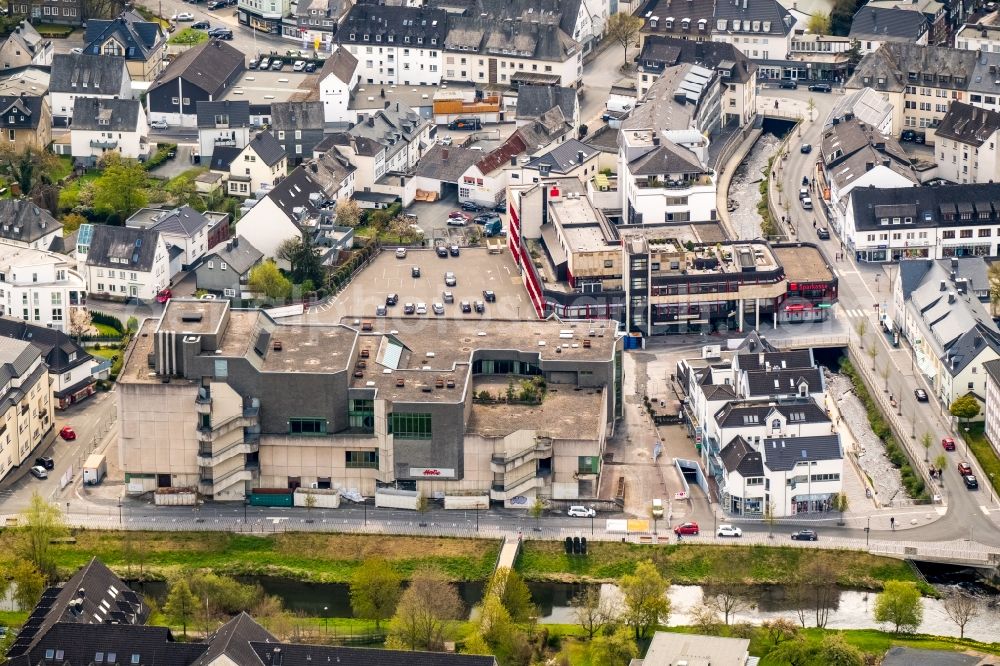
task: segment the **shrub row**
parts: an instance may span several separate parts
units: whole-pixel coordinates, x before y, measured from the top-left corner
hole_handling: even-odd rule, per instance
[[[172,151],[176,151],[177,144],[159,144],[155,154],[143,164],[144,168],[148,171],[158,167],[169,159],[169,153]]]
[[[120,334],[124,335],[126,328],[119,318],[99,311],[91,311],[91,318],[94,323],[104,325],[113,328]]]

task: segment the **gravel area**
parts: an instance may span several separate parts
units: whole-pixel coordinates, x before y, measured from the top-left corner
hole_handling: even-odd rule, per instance
[[[752,239],[761,236],[760,217],[757,212],[757,206],[761,199],[759,184],[768,160],[776,151],[781,141],[778,137],[766,133],[761,136],[738,168],[733,177],[728,194],[728,198],[737,201],[738,207],[729,214],[733,227],[742,239]]]
[[[900,472],[888,460],[883,442],[871,430],[865,408],[855,393],[850,379],[844,375],[826,372],[827,389],[830,396],[836,396],[837,406],[850,432],[857,444],[857,460],[860,466],[873,485],[880,504],[887,504],[903,492]]]

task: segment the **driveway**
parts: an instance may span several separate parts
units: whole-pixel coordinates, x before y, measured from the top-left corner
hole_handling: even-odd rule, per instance
[[[192,168],[199,166],[192,163],[190,158],[196,147],[194,144],[178,144],[176,157],[168,160],[161,165],[150,171],[150,174],[155,177],[169,180]]]

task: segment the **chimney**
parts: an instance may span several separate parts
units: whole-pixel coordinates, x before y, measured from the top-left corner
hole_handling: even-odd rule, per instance
[[[550,165],[547,163],[539,164],[539,171],[541,177],[548,177],[550,173]]]
[[[227,242],[226,247],[227,251],[233,250],[232,249],[233,245],[231,241],[229,242]]]
[[[874,167],[875,166],[873,162],[866,162],[866,167],[865,169],[867,173],[867,171],[871,171]]]
[[[517,157],[515,156],[510,158],[510,166],[515,167],[517,164]]]
[[[449,152],[447,148],[446,148],[442,150],[442,161],[447,161],[449,156]]]
[[[384,109],[389,109],[391,105],[391,102],[387,100],[384,104]]]
[[[941,280],[940,283],[940,291],[942,292],[946,291],[947,287],[947,283],[946,280]]]
[[[239,238],[238,236],[234,236],[233,239],[233,247],[236,248],[238,247],[239,243]]]
[[[583,164],[585,155],[583,151],[577,151],[577,160],[578,164]]]
[[[956,293],[952,291],[953,292],[949,292],[948,297],[948,302],[949,304],[953,304],[957,301],[957,297]]]
[[[374,127],[374,116],[369,115],[371,116],[368,116],[367,121],[369,127]]]
[[[654,135],[652,139],[652,142],[654,146],[659,146],[660,144],[660,138],[658,135]]]

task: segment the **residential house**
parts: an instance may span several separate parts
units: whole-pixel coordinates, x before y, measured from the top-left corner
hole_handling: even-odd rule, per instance
[[[63,409],[88,397],[96,391],[96,384],[99,362],[69,335],[63,331],[40,325],[34,325],[8,318],[0,318],[0,336],[28,342],[40,350],[50,378],[55,409]]]
[[[977,22],[963,25],[955,31],[954,40],[954,46],[958,49],[987,52],[1000,52],[1000,13],[994,12],[983,17]]]
[[[237,236],[212,248],[195,270],[196,289],[203,290],[228,298],[235,299],[242,298],[248,282],[250,271],[262,262],[264,255],[250,243]]]
[[[458,146],[447,146],[437,143],[422,157],[415,170],[414,186],[418,197],[423,193],[434,193],[441,197],[449,191],[455,191],[459,185],[463,173],[483,157],[482,151],[465,148]]]
[[[87,239],[86,267],[89,294],[103,298],[152,300],[163,289],[169,287],[171,279],[169,252],[166,243],[155,229],[101,225],[81,225],[79,236]]]
[[[145,82],[152,82],[163,69],[166,46],[166,36],[158,23],[147,20],[135,11],[130,9],[125,11],[115,19],[109,20],[90,18],[87,22],[84,39],[86,45],[83,49],[84,54],[118,57],[124,58],[132,81]]]
[[[1000,155],[997,148],[1000,128],[1000,112],[979,108],[956,100],[952,102],[936,131],[937,140],[934,149],[936,154],[937,174],[940,178],[956,183],[979,183],[1000,182]]]
[[[0,244],[0,315],[14,318],[66,332],[71,328],[71,312],[86,305],[87,284],[83,276],[75,270],[72,262],[64,255],[44,250]]]
[[[744,126],[756,115],[756,94],[758,65],[750,60],[734,45],[722,42],[695,41],[660,35],[650,35],[643,42],[642,50],[637,60],[638,99],[644,97],[652,86],[665,72],[681,64],[692,64],[718,73],[721,90],[721,100],[722,126],[733,124]]]
[[[893,7],[874,7],[869,4],[860,8],[853,17],[849,37],[858,42],[861,54],[871,53],[879,48],[883,43],[907,43],[927,46],[930,33],[930,26],[924,16],[919,12]]]
[[[936,45],[942,45],[948,41],[950,28],[948,13],[949,5],[956,5],[961,3],[938,0],[871,0],[867,6],[876,9],[895,9],[908,11],[921,14],[928,25],[928,33],[927,44]]]
[[[35,625],[28,631],[22,630],[7,654],[8,666],[31,666],[56,660],[66,666],[80,664],[142,664],[148,666],[309,666],[320,663],[358,666],[498,666],[495,657],[436,652],[408,651],[282,643],[244,612],[239,614],[197,643],[177,640],[168,627],[146,625],[151,610],[145,599],[94,557],[62,585],[49,588],[42,593],[42,600],[31,613]]]
[[[974,395],[981,404],[986,402],[989,381],[985,363],[1000,359],[1000,331],[981,300],[971,291],[965,273],[986,270],[982,259],[953,257],[946,260],[933,261],[924,259],[901,261],[892,281],[889,315],[895,326],[911,342],[915,364],[930,383],[932,396],[945,409],[957,399],[968,394]],[[978,420],[984,418],[981,411]]]
[[[332,52],[336,32],[339,24],[353,4],[346,0],[298,0],[291,19],[282,22],[282,33],[284,37],[313,45],[315,51]]]
[[[231,161],[229,167],[228,191],[231,196],[253,197],[258,191],[265,191],[276,185],[286,175],[287,159],[284,150],[269,131],[259,132]]]
[[[16,18],[29,19],[36,23],[48,23],[61,25],[80,26],[84,19],[85,10],[82,0],[70,0],[66,3],[59,0],[31,0],[17,3],[12,2],[7,5],[9,15]]]
[[[322,153],[314,153],[312,160],[305,165],[312,172],[313,176],[323,187],[326,200],[336,202],[352,198],[355,191],[355,176],[357,168],[334,148]]]
[[[0,69],[10,69],[32,65],[39,66],[48,66],[52,65],[53,49],[52,41],[42,37],[28,21],[24,20],[17,25],[0,46]]]
[[[735,401],[728,403],[705,422],[704,434],[705,438],[714,438],[716,442],[729,443],[739,436],[756,449],[767,438],[814,436],[824,435],[832,433],[832,424],[824,406],[811,399],[794,398],[783,402],[772,403],[763,401],[753,402]],[[809,350],[794,350],[801,353]]]
[[[106,99],[128,99],[133,97],[131,76],[128,71],[125,59],[121,57],[102,56],[79,54],[56,54],[53,58],[49,88],[49,104],[55,126],[66,126],[72,118],[75,100],[79,97],[90,97]]]
[[[150,86],[147,95],[147,107],[151,121],[164,121],[173,126],[195,127],[197,123],[197,102],[202,101],[212,101],[220,99],[245,71],[245,54],[222,40],[213,39],[183,52],[158,75]]]
[[[56,239],[62,239],[62,224],[45,210],[25,199],[0,199],[0,245],[11,245],[17,247],[28,247],[41,250],[51,250]]]
[[[132,228],[156,230],[167,246],[171,261],[170,274],[175,276],[178,272],[188,270],[197,264],[208,250],[229,238],[229,214],[215,211],[199,212],[186,205],[173,209],[142,208],[126,220],[126,226]]]
[[[53,425],[52,391],[49,385],[49,378],[39,348],[25,341],[0,336],[0,385],[4,389],[0,406],[0,422],[6,435],[0,438],[0,481],[14,469],[29,462],[36,453],[41,453],[40,446]]]
[[[824,124],[825,129],[831,127],[834,121],[840,122],[844,118],[852,116],[878,133],[889,136],[897,136],[899,132],[895,132],[892,124],[893,114],[893,107],[882,93],[870,88],[847,93],[835,103]]]
[[[245,100],[221,100],[219,101],[200,101],[196,104],[199,145],[199,152],[202,160],[210,159],[216,149],[222,147],[242,150],[249,143],[252,125],[250,117],[250,102]]]
[[[776,0],[735,0],[731,2],[716,1],[712,23],[707,28],[712,31],[712,41],[732,44],[748,58],[759,61],[781,60],[790,52],[792,38],[798,26],[794,15]],[[777,79],[780,75],[780,70],[770,63],[760,62],[760,71],[765,76]],[[681,17],[680,21],[683,32],[685,19]],[[689,31],[694,34],[696,28],[691,24]],[[700,21],[697,30],[700,34],[702,29]]]
[[[831,207],[831,222],[840,230],[851,190],[872,186],[879,188],[919,187],[920,181],[907,154],[894,137],[881,134],[871,126],[848,114],[841,119],[834,118],[829,127],[824,130],[820,144],[821,168],[817,179],[817,189],[827,200]]]
[[[475,83],[479,85],[498,84],[516,87],[524,83],[576,87],[582,79],[583,47],[560,27],[560,15],[525,12],[511,16],[501,7],[492,13],[449,17],[449,27],[444,46],[444,65],[443,78],[448,81],[462,81]]]
[[[851,201],[847,207],[842,238],[846,246],[855,253],[856,260],[879,262],[909,258],[927,258],[934,259],[973,256],[979,257],[1000,254],[1000,211],[993,203],[1000,195],[1000,183],[975,184],[909,188],[856,188],[851,193]]]
[[[658,666],[666,664],[726,664],[730,666],[748,666],[752,663],[749,651],[749,639],[723,638],[693,634],[686,634],[682,640],[668,632],[656,631],[644,659],[633,659],[629,666]]]
[[[237,9],[238,24],[248,26],[257,32],[276,34],[280,34],[283,20],[291,14],[291,0],[238,0]]]
[[[714,27],[715,0],[686,0],[682,3],[677,3],[673,0],[647,0],[636,14],[645,21],[639,37],[643,44],[648,37],[655,35],[665,36],[694,41],[711,41]]]
[[[790,79],[803,83],[807,80],[817,80],[837,83],[847,80],[855,65],[852,59],[854,41],[846,36],[822,35],[796,29],[791,39],[791,49],[787,59],[783,61],[773,61],[767,73],[775,78]]]
[[[43,94],[38,95],[0,96],[0,133],[9,145],[17,151],[22,151],[30,147],[39,150],[45,150],[52,141],[52,119],[49,106]]]
[[[329,56],[318,73],[320,99],[323,106],[324,122],[329,123],[345,123],[355,121],[355,114],[348,108],[352,91],[360,78],[358,74],[359,61],[345,46],[338,46],[336,51]],[[330,0],[335,3],[340,0]]]
[[[71,124],[71,139],[72,153],[75,163],[90,168],[107,152],[118,152],[122,157],[144,161],[148,158],[152,149],[149,139],[149,128],[144,110],[139,100],[127,99],[107,99],[79,97],[74,102],[74,112]]]
[[[273,136],[281,146],[292,166],[300,164],[311,156],[314,148],[324,137],[325,118],[324,101],[291,101],[273,103],[271,109],[271,122],[269,129]]]
[[[522,84],[517,89],[517,99],[515,116],[516,124],[520,126],[536,121],[550,110],[558,106],[567,122],[575,127],[580,125],[580,113],[578,96],[575,88],[557,86]]]
[[[542,178],[553,177],[578,177],[583,183],[595,177],[598,171],[601,152],[594,148],[576,139],[569,139],[541,155],[531,158],[520,158],[515,166],[507,168],[507,180],[512,185],[539,182]]]
[[[442,80],[442,56],[449,23],[448,13],[444,10],[424,7],[396,6],[357,3],[349,10],[335,36],[336,42],[359,60],[357,73],[361,81],[370,84],[437,85]]]
[[[985,435],[995,450],[1000,450],[1000,359],[983,362],[983,368],[987,375],[985,400],[984,407]]]

